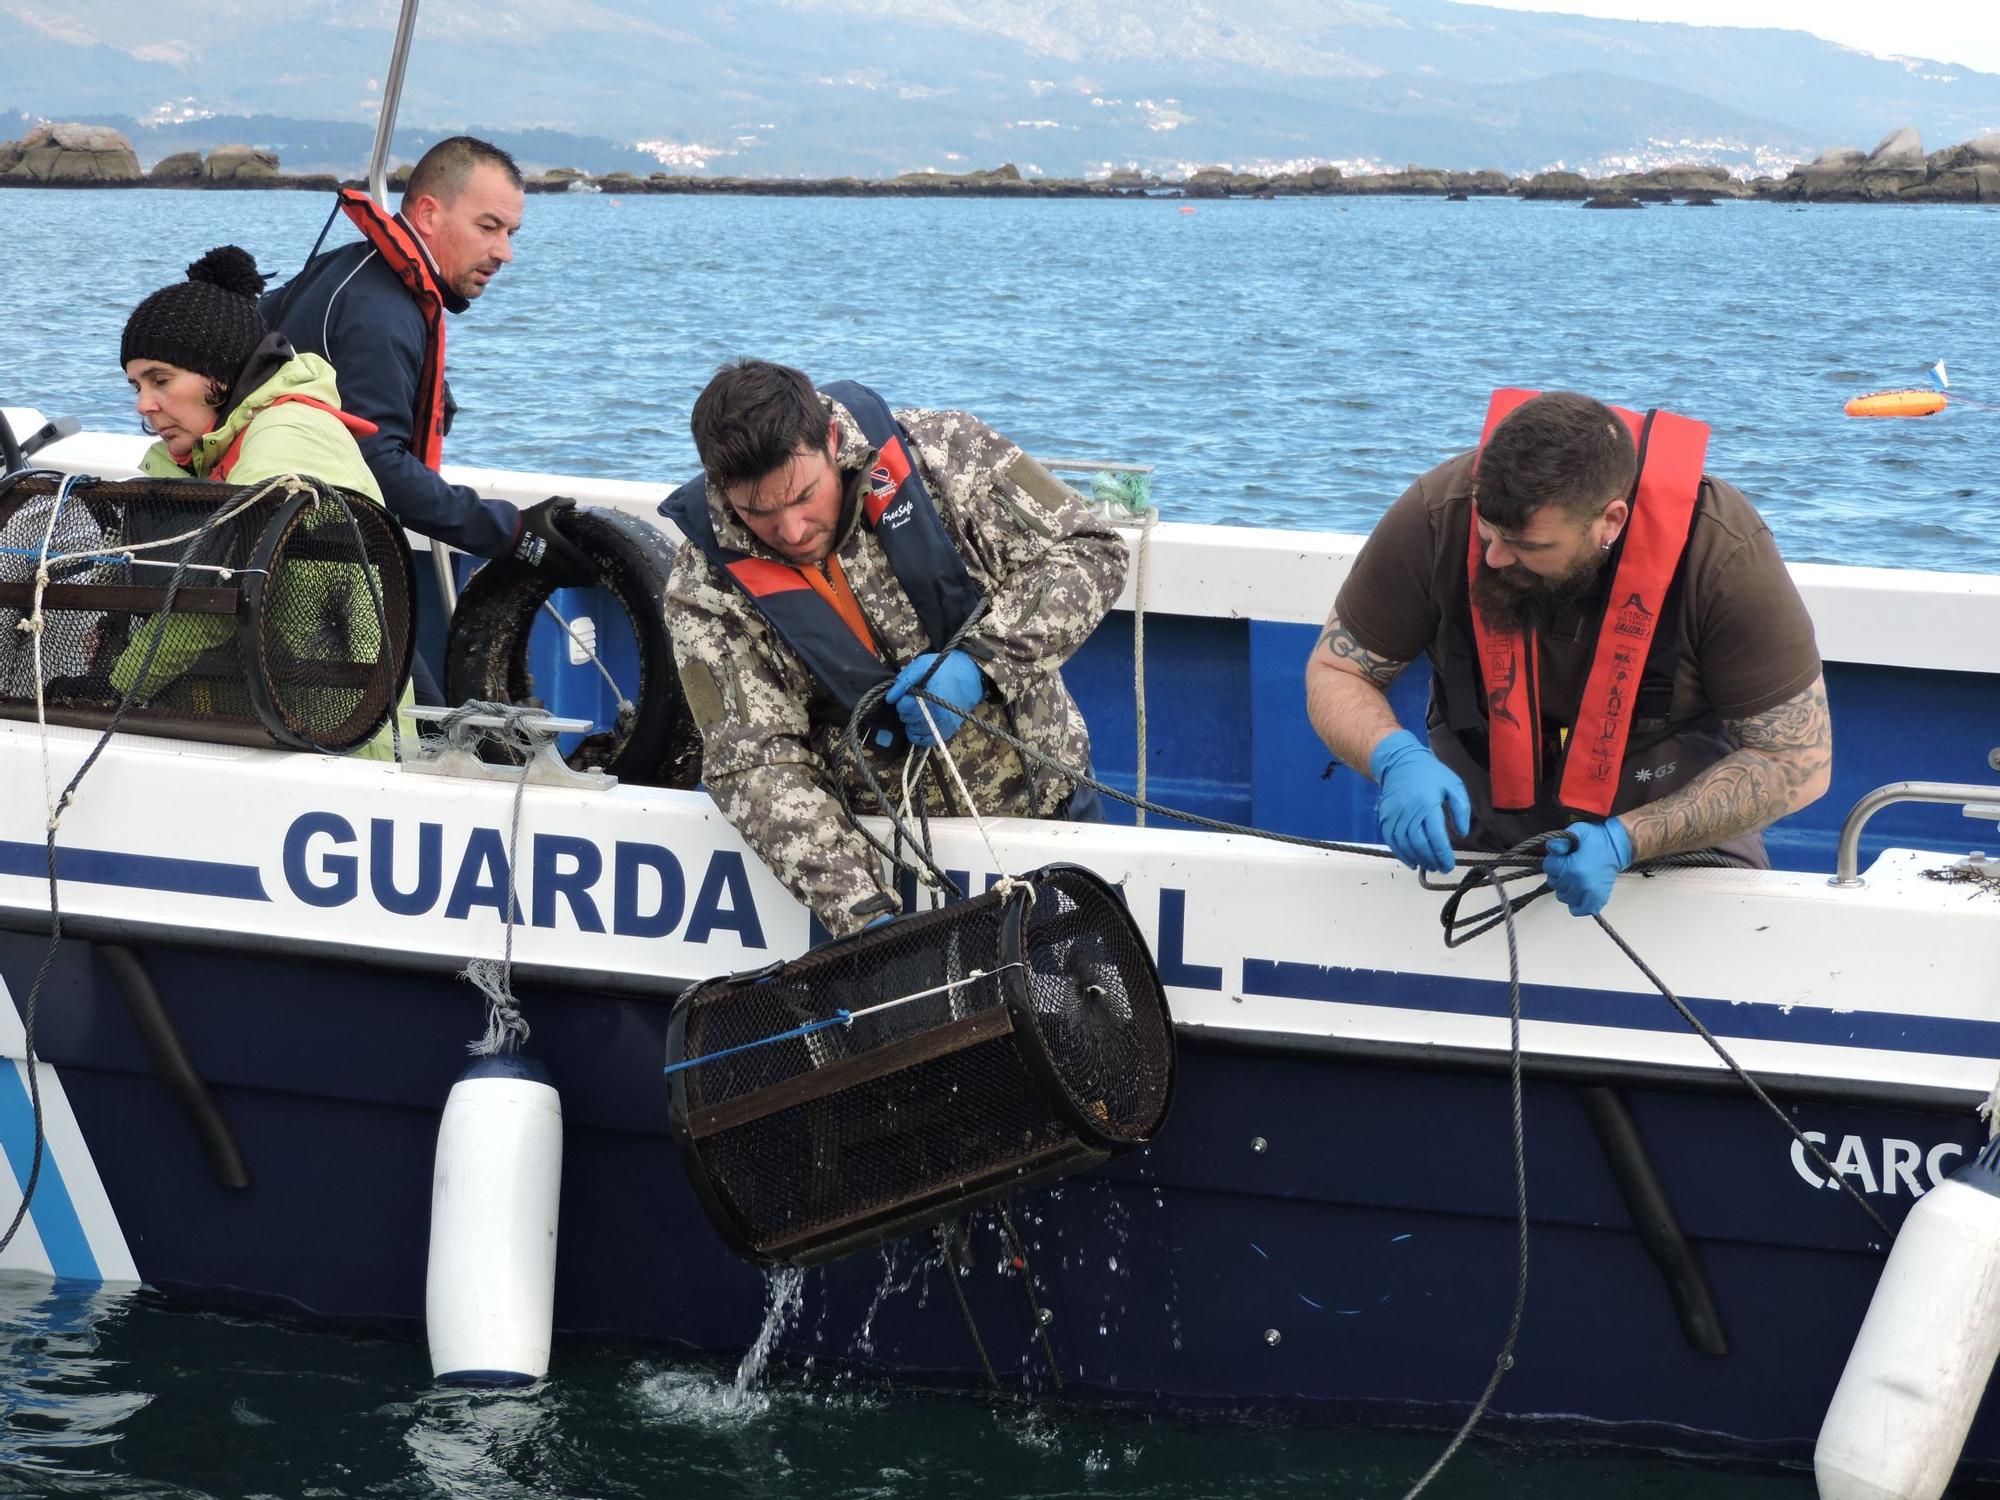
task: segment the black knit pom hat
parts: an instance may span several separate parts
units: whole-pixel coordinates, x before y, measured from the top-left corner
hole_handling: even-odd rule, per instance
[[[230,244],[210,250],[187,268],[187,280],[170,285],[147,297],[129,317],[121,339],[120,368],[137,359],[154,359],[210,377],[228,388],[267,333],[256,299],[266,283],[248,252]]]

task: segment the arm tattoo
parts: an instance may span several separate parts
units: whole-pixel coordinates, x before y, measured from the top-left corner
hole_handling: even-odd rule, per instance
[[[1684,788],[1660,800],[1620,815],[1646,858],[1708,847],[1733,836],[1759,829],[1811,801],[1831,765],[1831,725],[1822,678],[1807,689],[1769,711],[1725,724],[1742,748],[1705,770]]]
[[[1408,663],[1394,660],[1368,650],[1340,622],[1336,615],[1330,616],[1315,649],[1324,652],[1336,662],[1347,665],[1380,688],[1386,688]]]
[[[1727,728],[1743,746],[1776,755],[1797,754],[1816,764],[1830,763],[1831,747],[1830,718],[1822,679],[1817,679],[1808,689],[1765,713],[1727,722]]]

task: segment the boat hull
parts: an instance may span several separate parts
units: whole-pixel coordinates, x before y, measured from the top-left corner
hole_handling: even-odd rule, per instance
[[[1179,1409],[1336,1415],[1363,1404],[1447,1414],[1480,1390],[1506,1329],[1516,1270],[1508,1083],[1502,1058],[1439,1065],[1265,1038],[1187,1044],[1173,1119],[1155,1146],[1014,1204],[1062,1381],[1070,1390]],[[445,975],[155,942],[136,949],[245,1153],[250,1185],[222,1184],[127,1016],[118,985],[86,943],[69,942],[41,999],[41,1043],[143,1280],[204,1303],[270,1309],[346,1326],[420,1328],[436,1121],[478,1014],[466,987]],[[1611,1076],[1541,1058],[1524,1088],[1531,1263],[1526,1326],[1494,1409],[1505,1415],[1799,1453],[1810,1445],[1883,1260],[1879,1234],[1844,1194],[1826,1189],[1774,1120],[1738,1087],[1671,1069]],[[534,1050],[562,1091],[566,1130],[556,1321],[564,1334],[650,1340],[730,1356],[756,1338],[769,1292],[764,1275],[724,1250],[683,1177],[667,1130],[662,1065],[668,997],[526,984]],[[929,1242],[912,1242],[807,1273],[803,1314],[777,1345],[783,1354],[962,1384],[979,1379],[979,1363]],[[1869,1200],[1893,1223],[1982,1133],[1958,1101],[1832,1089],[1787,1097],[1791,1117],[1870,1170]],[[1727,1353],[1697,1351],[1625,1203],[1580,1091],[1609,1085],[1625,1104],[1719,1310]],[[1023,1291],[989,1215],[975,1215],[965,1289],[983,1344],[1007,1383],[1052,1384]],[[0,975],[21,994],[42,954],[37,934],[0,933]],[[2000,1457],[1982,1432],[1969,1452]]]

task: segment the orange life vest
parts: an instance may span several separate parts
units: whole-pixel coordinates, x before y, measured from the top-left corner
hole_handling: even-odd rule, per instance
[[[1658,409],[1642,414],[1614,407],[1633,432],[1639,463],[1612,581],[1576,719],[1564,748],[1559,800],[1567,809],[1608,817],[1616,795],[1639,686],[1670,588],[1686,547],[1701,484],[1709,427]],[[1533,808],[1542,773],[1538,662],[1534,636],[1490,627],[1473,603],[1471,613],[1486,704],[1493,806],[1507,811]],[[1480,447],[1507,415],[1540,392],[1501,388],[1491,398]],[[1483,553],[1476,513],[1469,528],[1468,589],[1478,576]]]
[[[385,212],[364,190],[345,187],[339,192],[340,208],[409,291],[422,316],[425,332],[425,351],[419,374],[412,420],[412,453],[426,466],[436,471],[441,464],[446,406],[444,395],[445,341],[445,299],[434,276],[427,253],[410,228],[402,220]]]

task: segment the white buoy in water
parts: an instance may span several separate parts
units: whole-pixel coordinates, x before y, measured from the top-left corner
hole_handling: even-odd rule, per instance
[[[1951,1477],[2000,1350],[2000,1141],[1994,1141],[1951,1177],[1918,1200],[1897,1237],[1823,1424],[1815,1450],[1815,1472],[1820,1500],[1939,1500]]]
[[[561,1099],[539,1064],[516,1053],[477,1060],[453,1086],[442,1114],[436,1150],[426,1295],[427,1335],[435,1378],[453,1384],[525,1384],[546,1375],[550,1359],[562,1144]]]

